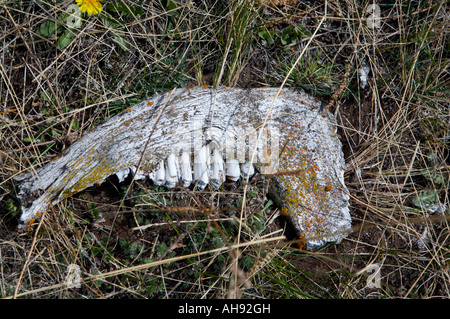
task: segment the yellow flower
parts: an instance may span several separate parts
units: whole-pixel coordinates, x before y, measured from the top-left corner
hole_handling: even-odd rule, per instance
[[[81,6],[80,7],[80,11],[84,12],[83,13],[87,11],[87,12],[90,16],[91,14],[95,15],[99,13],[102,9],[102,4],[99,2],[104,0],[76,0],[77,5]]]

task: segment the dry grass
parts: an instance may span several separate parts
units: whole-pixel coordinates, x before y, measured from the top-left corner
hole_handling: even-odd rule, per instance
[[[369,28],[365,9],[369,3],[354,0],[302,3],[287,0],[278,7],[267,1],[238,0],[226,2],[204,1],[150,1],[108,1],[101,16],[84,16],[80,27],[71,31],[60,20],[71,1],[2,2],[0,10],[0,296],[31,298],[220,298],[231,297],[254,298],[450,298],[450,228],[449,223],[450,143],[448,23],[448,8],[443,1],[426,1],[379,3],[382,18],[379,28]],[[18,206],[13,177],[34,167],[39,167],[59,154],[77,138],[108,118],[152,94],[174,88],[202,84],[250,87],[266,85],[302,88],[322,99],[336,115],[347,161],[346,182],[350,191],[354,232],[339,245],[330,245],[317,252],[300,252],[283,240],[284,229],[275,206],[267,202],[264,191],[267,181],[253,181],[243,195],[243,188],[228,184],[221,192],[169,191],[150,187],[148,183],[136,184],[132,195],[123,202],[124,188],[112,180],[101,187],[89,190],[55,207],[29,229],[17,230]],[[82,287],[69,288],[67,278],[71,265],[79,267]],[[369,288],[367,284],[371,264],[380,269],[380,288]],[[366,65],[370,70],[366,87],[362,88],[359,73]],[[45,34],[44,22],[47,30],[56,24],[60,26],[57,34]],[[63,37],[73,37],[67,46],[61,47]],[[428,204],[434,204],[440,212],[431,213]],[[303,30],[296,33],[291,30],[296,26]]]

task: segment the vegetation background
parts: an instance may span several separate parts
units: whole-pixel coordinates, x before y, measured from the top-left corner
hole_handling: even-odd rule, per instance
[[[80,21],[72,20],[68,9],[75,1],[0,1],[0,296],[6,298],[224,298],[450,298],[450,228],[449,224],[450,142],[448,7],[447,1],[387,1],[207,0],[103,1],[103,10],[97,15],[82,14]],[[12,177],[52,160],[79,137],[103,121],[154,94],[178,87],[199,85],[253,87],[282,85],[304,90],[328,104],[336,116],[348,166],[345,177],[350,191],[354,232],[339,245],[331,244],[316,252],[301,251],[281,237],[285,226],[276,207],[264,195],[265,180],[253,181],[243,202],[242,187],[228,185],[220,192],[169,191],[152,187],[149,183],[136,184],[131,195],[121,207],[125,186],[111,181],[66,200],[28,228],[17,230],[20,206],[16,198],[17,186]],[[245,203],[244,216],[239,215]]]

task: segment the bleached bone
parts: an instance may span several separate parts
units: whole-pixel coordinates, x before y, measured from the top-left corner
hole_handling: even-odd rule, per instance
[[[209,182],[209,168],[208,168],[210,160],[210,152],[209,145],[203,145],[200,149],[194,158],[194,182],[197,182],[197,187],[199,190],[203,190]]]
[[[224,166],[223,157],[218,147],[214,147],[212,151],[211,159],[210,174],[210,183],[213,188],[217,190],[224,183],[226,179]]]
[[[271,88],[251,89],[247,90],[235,88],[200,88],[178,89],[168,93],[154,96],[110,119],[78,140],[56,159],[17,178],[20,183],[18,197],[21,202],[21,222],[25,225],[53,205],[91,186],[100,184],[115,173],[121,182],[131,171],[136,177],[148,176],[158,185],[172,186],[176,178],[184,186],[188,186],[195,179],[200,189],[217,177],[216,162],[211,163],[210,146],[223,155],[225,173],[234,180],[239,179],[241,172],[239,165],[249,161],[261,174],[271,174],[272,184],[269,193],[281,207],[282,212],[288,216],[306,242],[307,249],[314,249],[330,241],[340,241],[350,230],[349,200],[343,178],[345,165],[341,144],[336,133],[335,118],[328,112],[323,113],[320,103],[305,93],[286,89]],[[174,169],[174,160],[180,164]]]
[[[130,169],[128,168],[124,168],[126,169],[122,169],[116,173],[116,175],[119,181],[119,183],[123,182],[128,175],[130,174]]]
[[[159,186],[163,186],[165,184],[166,180],[166,174],[164,162],[165,161],[161,160],[156,171],[149,174],[149,178],[153,181],[155,185]]]
[[[185,151],[182,152],[180,163],[180,172],[181,182],[183,185],[183,187],[189,187],[191,184],[193,180],[192,176],[192,172],[190,160],[190,155]]]
[[[170,154],[166,162],[165,171],[165,175],[166,187],[171,188],[175,187],[178,182],[179,182],[178,173],[178,167],[176,156],[173,152],[172,154]]]
[[[241,174],[240,172],[240,168],[239,161],[236,159],[231,159],[226,162],[226,175],[233,181],[237,181],[239,178]]]
[[[248,178],[249,177],[253,176],[255,174],[255,170],[253,165],[249,162],[247,162],[241,165],[242,178],[243,176],[244,180]]]
[[[146,173],[145,175],[142,171],[138,171],[137,167],[135,166],[134,166],[130,168],[130,172],[134,175],[134,179],[137,180],[142,180],[146,178]]]

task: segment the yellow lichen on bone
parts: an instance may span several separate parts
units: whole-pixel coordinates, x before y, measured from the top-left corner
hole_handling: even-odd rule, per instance
[[[307,247],[317,247],[328,241],[340,240],[345,236],[335,234],[349,229],[351,220],[348,210],[348,197],[344,192],[343,173],[345,165],[340,143],[335,134],[335,118],[329,113],[323,114],[317,101],[303,92],[283,88],[281,95],[278,88],[252,89],[247,90],[235,88],[194,88],[190,89],[177,89],[172,92],[152,97],[150,102],[144,101],[117,115],[85,135],[68,148],[63,155],[42,167],[16,179],[22,182],[18,196],[22,203],[21,222],[26,223],[49,206],[86,188],[101,183],[114,173],[121,181],[131,172],[140,178],[153,176],[161,162],[167,161],[169,155],[187,150],[192,161],[199,150],[208,145],[221,148],[225,160],[251,161],[261,173],[273,176],[280,184],[278,197],[282,198],[283,211],[289,216],[305,241]],[[319,236],[325,236],[324,240],[311,240]],[[163,186],[164,177],[158,177]],[[234,143],[228,144],[228,137]],[[240,174],[235,168],[233,174]]]
[[[284,193],[282,194],[284,201],[283,213],[287,215],[291,220],[296,221],[295,226],[300,232],[302,238],[312,240],[320,240],[326,235],[329,230],[327,227],[328,214],[332,211],[331,203],[333,200],[333,193],[331,192],[334,188],[333,179],[327,176],[321,179],[318,178],[317,173],[318,166],[311,157],[310,153],[315,153],[317,149],[308,150],[303,147],[297,146],[297,137],[288,132],[286,140],[280,158],[278,175],[277,179],[283,185]],[[298,122],[294,126],[299,127]]]

